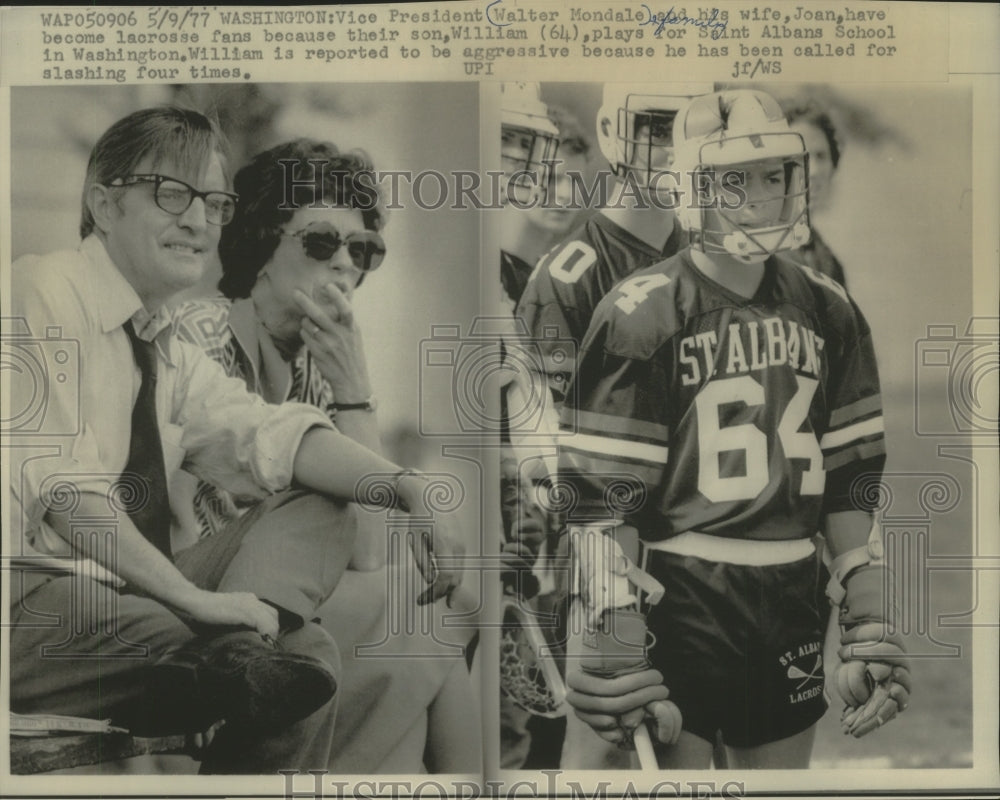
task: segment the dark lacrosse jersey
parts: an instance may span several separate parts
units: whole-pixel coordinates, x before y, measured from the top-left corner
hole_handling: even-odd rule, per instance
[[[509,251],[501,250],[500,259],[501,282],[504,292],[513,304],[517,303],[523,292],[532,270],[532,265]]]
[[[816,229],[812,228],[809,242],[802,247],[788,253],[787,258],[793,262],[803,264],[829,276],[846,288],[846,276],[842,265]]]
[[[663,248],[656,250],[598,212],[572,233],[566,240],[549,251],[538,263],[517,306],[516,313],[524,322],[529,336],[536,342],[544,357],[560,342],[580,343],[586,333],[592,314],[604,295],[620,281],[635,272],[671,256],[687,244],[686,234],[674,220],[673,229]],[[572,372],[574,364],[563,362],[557,365],[550,365],[552,370]]]
[[[859,474],[880,475],[885,457],[881,401],[876,363],[868,324],[841,286],[817,271],[776,258],[768,259],[761,284],[753,299],[741,298],[698,272],[688,249],[623,281],[599,305],[581,350],[575,382],[561,413],[559,463],[561,477],[574,483],[582,498],[576,514],[582,518],[626,518],[649,541],[659,541],[689,530],[733,538],[772,540],[812,537],[825,513],[866,507],[876,493],[850,490]]]

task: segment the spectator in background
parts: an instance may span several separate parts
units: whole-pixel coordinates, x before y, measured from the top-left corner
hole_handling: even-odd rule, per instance
[[[783,102],[783,110],[791,128],[803,137],[809,156],[809,185],[810,213],[821,212],[829,207],[834,180],[841,156],[841,149],[835,126],[830,115],[811,100],[795,99]],[[806,245],[787,254],[790,259],[803,263],[832,278],[846,288],[846,277],[842,265],[821,236],[813,220],[811,224],[811,239]]]

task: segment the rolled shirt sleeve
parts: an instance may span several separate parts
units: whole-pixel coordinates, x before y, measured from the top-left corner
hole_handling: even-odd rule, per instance
[[[313,406],[301,403],[268,404],[259,396],[248,391],[243,380],[226,376],[222,367],[196,346],[174,339],[170,343],[174,366],[178,373],[174,381],[176,395],[172,402],[181,436],[179,445],[184,452],[183,467],[198,477],[224,488],[240,498],[261,498],[288,487],[292,483],[295,457],[303,435],[312,427],[335,428],[324,412]]]
[[[141,337],[155,336],[159,352],[156,405],[167,475],[184,464],[190,471],[241,496],[259,498],[288,487],[292,480],[295,456],[304,433],[313,427],[334,428],[321,410],[302,404],[268,405],[196,347],[170,338],[160,315],[149,316],[129,284],[111,262],[99,240],[90,236],[77,250],[21,259],[12,268],[12,305],[14,316],[4,331],[8,348],[21,366],[10,370],[12,422],[7,433],[5,454],[10,453],[10,516],[13,554],[71,555],[68,543],[44,523],[48,510],[72,511],[79,492],[91,492],[107,497],[126,465],[131,434],[132,406],[141,381],[123,325],[132,318]],[[115,506],[109,502],[109,518],[116,514]]]

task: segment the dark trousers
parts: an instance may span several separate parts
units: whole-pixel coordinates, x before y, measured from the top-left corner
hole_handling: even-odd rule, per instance
[[[157,601],[118,590],[86,576],[30,571],[10,573],[12,593],[10,652],[12,710],[19,713],[52,713],[102,719],[127,727],[138,711],[157,707],[145,687],[150,666],[197,635],[190,625]],[[175,564],[197,586],[214,591],[248,591],[289,611],[303,623],[283,631],[279,641],[285,649],[319,658],[340,674],[340,658],[334,639],[312,620],[316,609],[332,593],[348,563],[357,529],[354,509],[307,492],[283,492],[268,499],[225,530],[176,555]],[[311,716],[281,731],[251,738],[224,725],[206,751],[202,773],[273,774],[279,769],[326,768],[334,728],[336,698]]]

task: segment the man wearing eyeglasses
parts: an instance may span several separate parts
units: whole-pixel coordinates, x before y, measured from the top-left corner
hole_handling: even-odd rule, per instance
[[[199,280],[238,199],[229,189],[220,135],[212,122],[196,112],[166,107],[135,112],[105,131],[91,154],[84,190],[79,249],[19,259],[12,267],[13,350],[45,363],[41,373],[11,371],[11,408],[29,410],[10,425],[11,525],[14,560],[10,637],[11,709],[17,713],[70,715],[105,720],[139,735],[202,731],[226,721],[205,753],[202,772],[260,773],[325,766],[333,731],[338,653],[334,641],[310,619],[333,590],[349,558],[355,532],[348,503],[371,475],[388,476],[390,501],[408,509],[423,508],[424,481],[338,433],[322,411],[300,404],[269,405],[196,348],[169,337],[165,301]],[[258,511],[209,541],[181,551],[171,539],[168,480],[182,464],[201,478],[258,503]],[[428,601],[451,593],[462,577],[443,557],[462,555],[461,540],[447,518],[437,514],[431,532],[413,546],[418,565],[432,584],[424,597]],[[287,524],[304,510],[327,521],[322,531]]]

